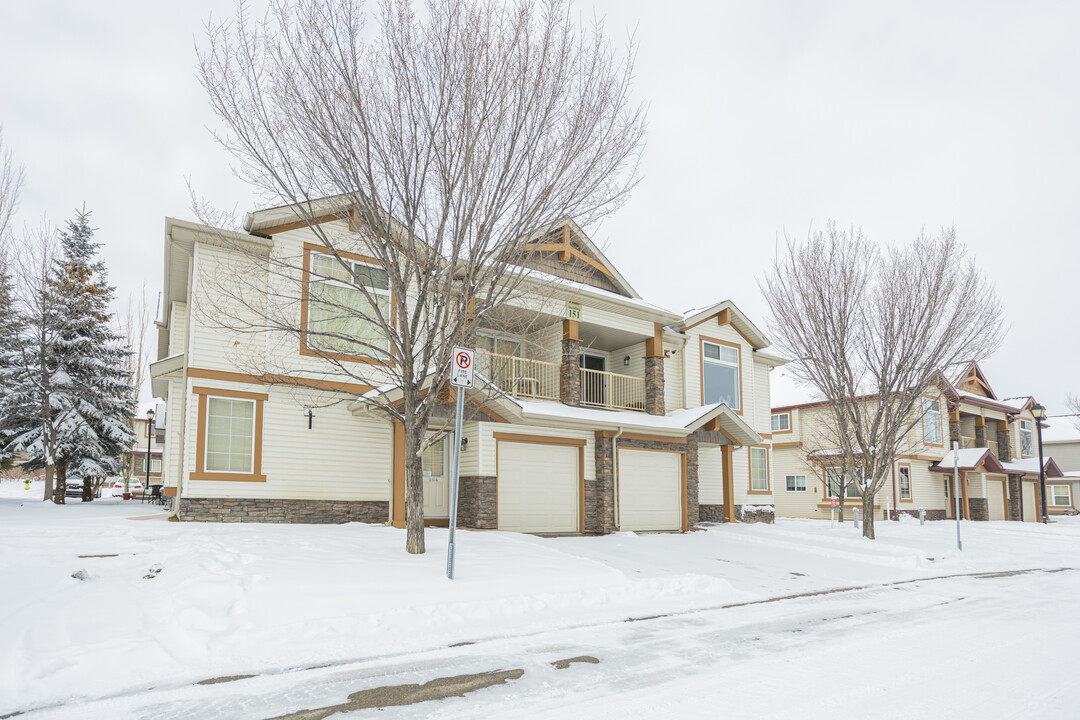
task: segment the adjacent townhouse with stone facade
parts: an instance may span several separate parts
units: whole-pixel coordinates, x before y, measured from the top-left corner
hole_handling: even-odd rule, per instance
[[[768,353],[769,340],[730,300],[687,314],[672,313],[644,300],[575,222],[566,218],[536,232],[530,267],[542,269],[528,280],[543,303],[520,302],[533,313],[525,332],[481,328],[476,339],[477,383],[467,398],[480,409],[464,425],[460,439],[444,434],[424,451],[424,516],[430,525],[447,522],[452,451],[461,448],[460,526],[537,533],[603,534],[618,531],[681,531],[704,521],[769,520],[773,517],[774,494],[769,372],[786,361]],[[165,224],[163,319],[159,321],[158,359],[152,366],[154,392],[168,399],[164,481],[180,520],[311,522],[367,521],[405,525],[405,464],[402,427],[361,401],[366,393],[388,392],[374,363],[368,384],[332,382],[304,342],[283,346],[257,334],[231,334],[208,320],[208,314],[227,311],[228,298],[214,293],[202,279],[228,270],[235,260],[215,229],[169,217]],[[326,249],[288,207],[249,213],[243,239],[272,252],[304,254],[304,285],[333,282],[332,274],[317,272]],[[250,372],[236,357],[271,352],[294,373],[290,385]],[[297,309],[306,317],[318,317],[317,293],[303,292]],[[361,263],[377,293],[379,268],[358,254]],[[436,415],[443,432],[454,406],[448,402]]]
[[[978,363],[968,363],[955,371],[942,373],[937,386],[927,391],[922,399],[923,416],[908,435],[903,452],[894,459],[892,477],[875,498],[875,510],[898,512],[916,516],[921,508],[929,519],[954,518],[957,505],[954,493],[954,465],[959,465],[959,511],[962,518],[976,520],[1035,520],[1041,517],[1035,419],[1031,411],[1036,402],[1030,397],[998,398]],[[830,466],[827,405],[821,402],[775,407],[772,412],[776,513],[780,517],[831,518],[833,501],[840,494],[837,470]],[[1048,514],[1058,514],[1075,510],[1074,492],[1051,456],[1045,455]],[[844,493],[849,499],[858,493],[854,483],[848,482]],[[951,449],[953,440],[961,447],[955,457]]]

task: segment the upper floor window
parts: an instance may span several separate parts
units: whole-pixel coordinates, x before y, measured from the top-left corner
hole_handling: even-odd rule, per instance
[[[150,473],[160,474],[161,470],[161,462],[162,462],[160,458],[152,458],[150,464]]]
[[[912,500],[911,474],[910,466],[904,465],[900,465],[898,471],[900,500]]]
[[[834,467],[825,469],[826,487],[826,495],[828,499],[839,498],[841,489],[843,489],[845,498],[859,498],[860,496],[857,483],[848,476],[843,475],[840,468]]]
[[[1048,505],[1053,506],[1071,506],[1071,494],[1069,485],[1047,485],[1048,501]]]
[[[772,415],[772,432],[785,432],[790,431],[790,413],[777,413]]]
[[[936,399],[922,398],[923,416],[923,434],[924,442],[928,444],[938,445],[942,445],[941,412],[940,401]]]
[[[371,263],[342,258],[319,252],[311,252],[311,273],[308,284],[309,302],[306,339],[309,348],[384,359],[389,353],[388,340],[382,324],[378,320],[379,316],[390,322],[391,295],[386,271]]]
[[[806,475],[786,475],[786,490],[790,492],[795,491],[806,491]]]
[[[1027,420],[1021,419],[1019,422],[1021,457],[1029,457],[1034,455],[1033,430],[1033,423]]]
[[[209,472],[253,473],[255,415],[255,400],[222,397],[207,397],[207,425],[205,470]]]
[[[756,492],[769,492],[768,456],[768,449],[764,447],[750,447],[749,452],[750,476],[750,490]]]
[[[702,364],[703,404],[725,403],[734,410],[741,410],[740,385],[740,349],[736,347],[702,340]]]

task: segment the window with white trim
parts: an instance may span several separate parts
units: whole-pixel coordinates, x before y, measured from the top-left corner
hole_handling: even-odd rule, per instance
[[[253,473],[255,416],[255,400],[208,396],[207,401],[207,435],[205,465],[205,470],[209,472]]]
[[[422,455],[422,470],[425,477],[441,478],[445,476],[446,472],[445,449],[446,438],[444,437],[432,443],[425,449]]]
[[[922,398],[923,416],[923,434],[925,443],[938,445],[942,445],[941,412],[940,401],[936,399]]]
[[[372,357],[388,357],[389,344],[382,325],[378,320],[379,314],[389,323],[391,307],[388,275],[385,270],[373,264],[341,258],[321,252],[312,252],[309,285],[309,300],[307,345],[312,348]],[[358,286],[362,286],[367,292],[368,298]]]
[[[741,410],[740,385],[740,352],[739,348],[702,340],[702,360],[703,404],[726,403],[732,410]]]
[[[750,490],[755,491],[767,492],[769,488],[768,465],[768,452],[767,448],[761,447],[751,447],[749,451],[750,474],[751,480]]]
[[[1048,505],[1058,507],[1067,507],[1072,505],[1071,496],[1071,489],[1069,485],[1047,485],[1048,501]]]
[[[152,458],[150,462],[150,472],[160,474],[161,470],[161,458]]]
[[[806,489],[806,475],[786,475],[786,490],[790,492],[805,491]]]
[[[1019,426],[1021,453],[1021,457],[1029,457],[1034,455],[1033,429],[1033,425],[1032,421],[1020,419]]]
[[[845,477],[841,472],[841,468],[833,467],[825,469],[827,499],[837,499],[840,497],[839,492],[843,488],[845,498],[860,498],[857,483],[849,476]]]
[[[909,466],[905,465],[898,466],[899,495],[901,500],[912,500],[911,475],[911,471]]]
[[[772,432],[785,432],[790,430],[790,413],[777,413],[772,415]]]

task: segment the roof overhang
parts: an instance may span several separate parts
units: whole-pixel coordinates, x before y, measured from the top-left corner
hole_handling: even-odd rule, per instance
[[[673,329],[686,330],[721,315],[726,312],[730,313],[730,324],[757,350],[767,347],[772,344],[768,339],[732,301],[726,300],[694,312],[673,325]]]
[[[167,357],[156,362],[150,363],[151,388],[154,396],[160,398],[165,398],[168,394],[168,379],[182,378],[186,366],[184,353],[181,353]]]
[[[1007,474],[1005,468],[989,448],[967,448],[957,451],[951,450],[946,453],[942,460],[929,468],[931,472],[946,473],[951,473],[955,470],[967,472],[985,472],[999,474]]]

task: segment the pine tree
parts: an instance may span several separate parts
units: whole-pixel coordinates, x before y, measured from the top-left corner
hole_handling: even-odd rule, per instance
[[[109,329],[108,307],[113,295],[103,262],[96,255],[100,245],[94,241],[88,213],[83,209],[59,236],[62,254],[47,271],[45,282],[35,289],[27,312],[25,337],[14,374],[14,390],[6,401],[8,412],[0,420],[6,428],[9,450],[29,454],[28,467],[45,467],[48,480],[55,466],[56,478],[52,499],[58,504],[64,504],[67,476],[76,476],[84,479],[84,499],[91,478],[102,478],[118,471],[120,453],[134,442],[134,435],[123,421],[136,410],[124,360],[127,352],[117,335]]]
[[[5,419],[9,411],[7,400],[13,396],[15,385],[15,373],[18,366],[18,353],[22,329],[22,320],[15,305],[13,283],[7,259],[0,253],[0,471],[8,470],[14,465],[14,453],[6,448],[11,439],[10,433],[5,430]]]
[[[62,327],[55,351],[58,384],[61,388],[62,404],[69,411],[61,424],[56,458],[59,478],[53,502],[62,503],[67,476],[81,477],[84,482],[84,500],[92,499],[92,493],[87,492],[92,478],[100,478],[120,472],[120,455],[134,443],[134,434],[124,421],[135,412],[129,371],[125,370],[126,349],[118,336],[110,329],[108,308],[115,289],[108,285],[105,264],[97,255],[100,244],[94,241],[94,231],[89,224],[89,213],[83,209],[60,236],[62,256],[57,263],[51,283],[62,319]]]

